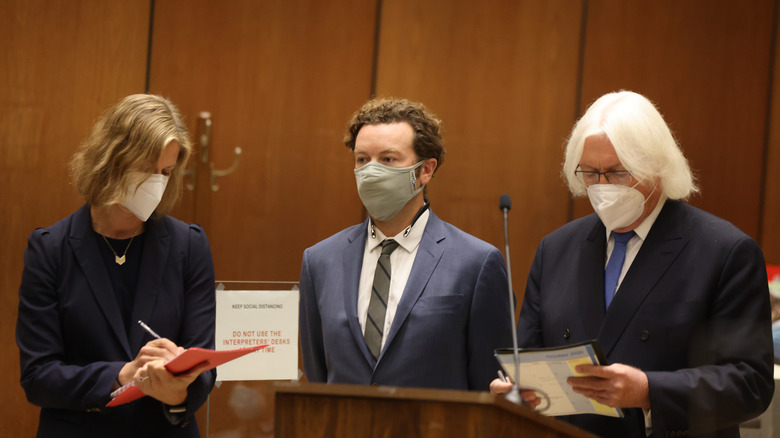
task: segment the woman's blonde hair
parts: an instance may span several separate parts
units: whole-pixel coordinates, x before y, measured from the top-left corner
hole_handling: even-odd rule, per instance
[[[575,196],[583,196],[586,192],[585,184],[574,174],[582,155],[585,139],[590,136],[604,133],[608,137],[624,167],[639,181],[659,180],[664,195],[671,199],[683,199],[698,191],[690,168],[672,133],[660,113],[650,100],[639,94],[627,90],[604,95],[594,102],[574,127],[567,143],[563,171],[571,193]]]
[[[133,176],[136,171],[146,178],[156,171],[157,164],[166,146],[175,140],[180,146],[176,166],[172,171],[163,197],[155,212],[155,217],[168,214],[181,195],[185,166],[192,150],[192,145],[181,114],[172,102],[160,96],[147,94],[135,94],[126,97],[107,111],[95,124],[89,137],[83,142],[70,162],[74,186],[84,197],[87,203],[97,208],[122,203],[130,187],[143,181],[134,180]]]

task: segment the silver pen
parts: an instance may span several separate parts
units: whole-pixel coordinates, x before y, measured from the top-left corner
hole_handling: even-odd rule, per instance
[[[139,320],[138,323],[143,329],[155,338],[157,339],[161,339],[161,337],[148,326],[143,321]]]

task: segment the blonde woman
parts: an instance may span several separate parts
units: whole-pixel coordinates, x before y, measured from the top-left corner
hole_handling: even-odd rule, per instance
[[[184,375],[174,376],[167,372],[163,364],[187,347],[213,348],[215,313],[214,276],[212,259],[207,238],[201,226],[181,222],[166,215],[180,196],[184,168],[192,147],[180,113],[171,102],[159,96],[139,94],[128,96],[107,111],[71,160],[73,183],[87,203],[76,212],[49,227],[36,229],[29,237],[21,286],[16,336],[21,360],[21,383],[30,402],[41,407],[38,437],[81,437],[200,436],[193,415],[209,395],[215,378],[215,371],[201,373],[201,365]],[[118,407],[106,408],[112,392],[129,383],[135,383],[148,397]],[[138,324],[143,320],[159,339]]]

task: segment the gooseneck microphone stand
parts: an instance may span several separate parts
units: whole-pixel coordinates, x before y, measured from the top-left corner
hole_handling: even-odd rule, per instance
[[[511,270],[507,222],[508,212],[511,208],[511,197],[507,194],[502,194],[500,198],[500,207],[503,212],[505,249],[505,259],[507,271],[509,306],[510,316],[512,324],[513,356],[514,362],[515,376],[511,390],[506,395],[506,399],[518,404],[526,404],[520,395],[519,382],[519,360],[517,336],[517,325],[515,319],[515,296],[513,292]]]

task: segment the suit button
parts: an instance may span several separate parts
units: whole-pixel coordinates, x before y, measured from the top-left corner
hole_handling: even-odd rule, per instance
[[[640,338],[643,342],[644,341],[648,340],[649,336],[649,331],[647,330],[642,330],[640,333]]]
[[[568,328],[564,330],[563,334],[563,338],[566,340],[568,340],[570,338],[571,334],[570,328],[569,330]]]

